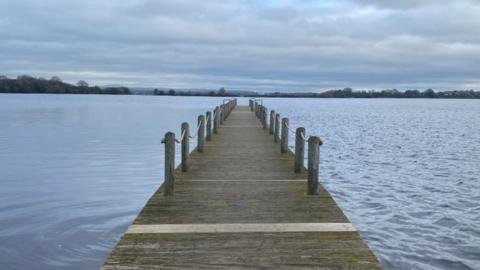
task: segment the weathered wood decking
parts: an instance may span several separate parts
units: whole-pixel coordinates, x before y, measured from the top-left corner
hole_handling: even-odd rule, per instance
[[[212,135],[212,140],[205,143],[203,154],[192,151],[188,173],[176,169],[175,196],[163,196],[161,187],[152,197],[115,248],[102,269],[108,269],[380,269],[378,261],[361,239],[329,194],[321,187],[318,195],[311,196],[307,195],[306,173],[293,173],[293,154],[280,154],[280,143],[274,143],[268,129],[264,129],[248,107],[237,107],[219,129],[219,135]]]

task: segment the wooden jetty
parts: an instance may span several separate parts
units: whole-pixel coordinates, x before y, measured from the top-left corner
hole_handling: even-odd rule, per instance
[[[381,269],[377,259],[364,243],[355,228],[344,215],[327,191],[318,184],[319,154],[320,138],[313,136],[306,139],[305,128],[297,128],[296,133],[295,154],[288,149],[289,126],[286,118],[281,119],[275,112],[271,112],[269,122],[266,108],[255,100],[250,100],[250,106],[237,106],[237,100],[231,100],[205,115],[199,116],[196,132],[198,146],[190,153],[188,145],[191,136],[188,124],[183,122],[181,135],[178,139],[171,131],[165,135],[165,182],[151,198],[136,219],[123,236],[103,266],[103,270],[118,269]],[[182,162],[176,169],[174,165],[175,143],[181,144]],[[308,167],[304,168],[305,143],[308,151]]]

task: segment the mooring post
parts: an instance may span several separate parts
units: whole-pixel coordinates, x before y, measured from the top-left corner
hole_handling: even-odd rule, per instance
[[[224,105],[220,105],[220,116],[219,114],[220,118],[220,125],[224,124],[223,123],[224,117],[224,112],[225,114],[224,109]]]
[[[282,120],[281,139],[281,153],[287,153],[288,151],[288,137],[289,129],[288,131],[289,125],[289,119],[287,118],[283,118]]]
[[[278,142],[280,129],[280,114],[277,113],[275,117],[275,129],[274,138],[274,142]]]
[[[295,155],[294,172],[297,173],[301,173],[303,169],[304,165],[304,147],[305,143],[304,140],[305,132],[305,128],[301,127],[300,127],[296,129],[295,144]]]
[[[268,123],[267,120],[268,109],[264,107],[263,116],[263,128],[266,129],[268,124],[266,123]]]
[[[198,115],[198,123],[197,142],[197,151],[199,152],[203,152],[204,148],[205,134],[205,117],[204,115],[200,115],[199,117]]]
[[[174,182],[175,152],[175,134],[172,132],[167,132],[164,139],[165,147],[165,166],[164,170],[165,174],[164,185],[164,196],[170,196],[174,194]]]
[[[319,137],[313,136],[308,139],[308,190],[307,195],[316,195],[318,192],[318,188],[319,166],[319,150],[322,143]]]
[[[276,111],[272,110],[270,112],[269,132],[270,134],[274,134],[275,122],[275,112]]]
[[[181,143],[181,167],[183,172],[185,172],[188,170],[188,166],[189,146],[189,134],[190,136],[189,129],[189,125],[187,122],[183,122],[181,126],[181,134],[183,134],[183,137]]]
[[[219,108],[218,106],[214,109],[214,113],[213,128],[213,132],[216,134],[218,134],[219,122]]]
[[[212,115],[211,111],[207,111],[206,114],[206,123],[207,121],[206,128],[206,139],[207,141],[211,141],[212,137]]]

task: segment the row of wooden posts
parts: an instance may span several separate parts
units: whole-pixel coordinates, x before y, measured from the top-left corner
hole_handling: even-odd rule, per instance
[[[175,137],[175,133],[171,132],[166,132],[163,142],[165,145],[165,165],[164,194],[166,196],[170,196],[174,194],[175,170],[175,143],[181,144],[181,170],[184,172],[188,171],[189,165],[188,159],[190,154],[189,147],[189,139],[196,137],[190,135],[190,130],[188,122],[181,123],[181,135],[178,141]],[[198,115],[196,138],[197,138],[197,146],[196,151],[202,153],[204,150],[205,141],[208,141],[212,140],[212,133],[217,134],[220,127],[230,114],[232,110],[237,106],[237,99],[225,99],[223,104],[215,108],[213,112],[213,120],[211,111],[207,111],[205,115]]]
[[[294,173],[301,173],[304,168],[304,163],[305,141],[308,141],[307,184],[307,194],[314,195],[318,193],[318,184],[320,149],[322,142],[318,136],[311,136],[307,138],[304,127],[299,127],[295,130]],[[280,142],[280,150],[283,155],[288,152],[289,129],[290,130],[288,117],[280,118],[280,114],[271,109],[270,114],[270,120],[267,119],[268,109],[263,105],[263,101],[259,99],[251,99],[249,102],[250,109],[262,123],[264,129],[269,128],[269,133],[272,135],[275,142]]]

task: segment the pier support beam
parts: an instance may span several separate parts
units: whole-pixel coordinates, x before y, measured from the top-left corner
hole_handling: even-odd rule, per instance
[[[267,127],[267,113],[268,109],[266,107],[262,107],[262,118],[263,128],[266,129]]]
[[[270,112],[269,132],[270,134],[274,134],[275,124],[275,112],[276,111],[272,110]]]
[[[320,158],[319,154],[320,146],[322,143],[319,137],[313,136],[308,139],[308,178],[307,176],[308,182],[308,188],[307,195],[316,195],[318,192],[318,188],[319,182],[318,184],[319,170],[319,158]]]
[[[304,140],[305,132],[305,128],[301,127],[300,127],[296,129],[295,144],[295,155],[294,172],[297,173],[301,173],[304,167],[304,147],[305,143]]]
[[[183,138],[181,142],[181,161],[182,159],[181,167],[183,172],[189,171],[188,170],[188,166],[189,146],[189,138],[190,134],[189,129],[189,125],[187,122],[183,122],[181,126],[181,131],[183,135]]]
[[[218,134],[218,131],[220,119],[219,116],[220,118],[220,110],[218,106],[214,109],[214,115],[213,132],[216,134]]]
[[[164,139],[165,147],[165,167],[164,172],[165,170],[164,189],[164,196],[170,196],[174,194],[174,185],[175,155],[175,134],[172,132],[167,132]]]
[[[212,133],[212,115],[211,111],[207,111],[206,114],[206,139],[207,141],[211,141]]]
[[[274,142],[278,142],[279,138],[280,126],[280,114],[277,113],[275,117],[275,129],[274,138]]]
[[[197,142],[197,151],[199,152],[203,152],[204,148],[205,134],[205,116],[201,115],[199,116],[198,117],[198,123]]]
[[[288,137],[289,129],[288,131],[289,119],[287,118],[283,118],[282,120],[281,139],[281,153],[287,153],[288,151]]]
[[[225,110],[224,105],[220,105],[220,116],[219,114],[220,118],[220,125],[222,125],[224,120],[225,114]]]

